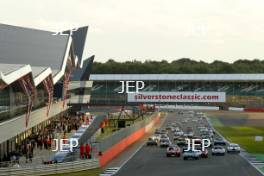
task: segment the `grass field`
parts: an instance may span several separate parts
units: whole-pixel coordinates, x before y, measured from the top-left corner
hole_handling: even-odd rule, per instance
[[[227,124],[225,126],[226,120],[225,122],[224,118],[229,119],[231,118],[240,120],[242,116],[243,117],[249,119],[255,118],[262,119],[264,118],[262,114],[250,113],[242,113],[226,112],[223,112],[219,113],[211,113],[207,114],[211,123],[217,131],[223,135],[228,141],[240,144],[242,148],[246,150],[247,152],[258,155],[261,159],[264,158],[264,141],[259,142],[255,141],[255,136],[263,136],[264,138],[264,123],[263,125],[259,124],[258,126],[255,126],[251,124],[246,123],[242,124],[244,125],[234,124],[231,126]],[[222,118],[222,120],[219,119]]]
[[[222,134],[228,141],[240,144],[247,152],[257,154],[264,154],[264,141],[260,142],[256,142],[255,140],[255,136],[264,136],[264,127],[254,127],[234,126],[230,127],[220,126],[215,126],[216,130]]]
[[[264,167],[260,169],[264,174]]]
[[[93,169],[85,171],[77,172],[70,173],[58,174],[53,174],[49,176],[97,176],[103,171],[99,168],[97,169]]]

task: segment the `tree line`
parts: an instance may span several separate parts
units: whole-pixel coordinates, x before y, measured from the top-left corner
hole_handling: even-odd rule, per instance
[[[92,70],[92,74],[189,74],[196,73],[194,74],[219,73],[264,73],[264,61],[258,59],[252,60],[238,60],[232,63],[229,63],[217,60],[211,63],[204,62],[202,61],[198,61],[192,60],[188,58],[184,58],[176,60],[170,62],[165,60],[159,61],[147,60],[143,62],[135,60],[133,61],[118,62],[110,58],[107,62],[102,63],[100,62],[94,62]]]

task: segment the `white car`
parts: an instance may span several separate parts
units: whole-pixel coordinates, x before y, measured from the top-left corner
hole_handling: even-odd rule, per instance
[[[232,143],[228,145],[227,150],[228,153],[235,152],[236,153],[240,153],[240,146],[238,144]]]
[[[208,128],[200,128],[200,132],[208,132],[209,131]]]
[[[169,136],[165,134],[163,134],[161,135],[159,140],[165,139],[169,140]]]
[[[161,136],[162,135],[154,134],[155,135],[151,136],[152,139],[158,141],[160,140]]]
[[[199,151],[195,151],[189,150],[190,151],[185,151],[183,154],[183,159],[186,160],[192,158],[190,159],[194,159],[197,160],[201,158],[201,154],[203,154]]]
[[[158,145],[158,141],[150,137],[147,142],[146,145],[149,146],[157,146]]]
[[[171,127],[171,132],[175,132],[177,130],[173,127]]]
[[[225,149],[224,147],[220,146],[214,146],[212,149],[212,155],[225,155],[226,150]]]
[[[160,147],[169,147],[171,145],[171,141],[168,139],[161,138],[160,143]]]
[[[180,128],[176,126],[175,129],[175,131],[180,131]]]
[[[184,134],[184,132],[180,130],[181,131],[178,131],[174,132],[174,135],[177,136],[183,136]]]

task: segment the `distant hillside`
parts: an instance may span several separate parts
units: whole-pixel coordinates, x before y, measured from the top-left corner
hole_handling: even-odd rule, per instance
[[[187,74],[196,73],[196,74],[201,73],[264,73],[264,61],[258,60],[251,60],[253,61],[245,60],[239,60],[233,63],[228,63],[220,61],[215,61],[212,63],[208,63],[200,61],[200,62],[192,60],[187,58],[177,60],[170,62],[164,61],[144,61],[146,62],[135,61],[117,62],[111,59],[104,63],[94,62],[92,73],[95,74],[159,74],[163,73],[172,74],[178,74],[183,73]]]

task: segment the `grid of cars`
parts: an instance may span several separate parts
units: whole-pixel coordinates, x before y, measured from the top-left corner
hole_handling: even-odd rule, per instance
[[[185,160],[192,159],[198,160],[202,158],[214,157],[215,156],[224,155],[227,153],[240,153],[240,145],[232,143],[230,144],[218,135],[214,130],[209,124],[206,117],[203,113],[199,112],[189,111],[178,111],[177,116],[178,114],[177,120],[171,121],[165,128],[156,129],[154,135],[149,138],[147,142],[147,146],[156,146],[162,148],[166,148],[165,152],[167,157],[181,157]]]

